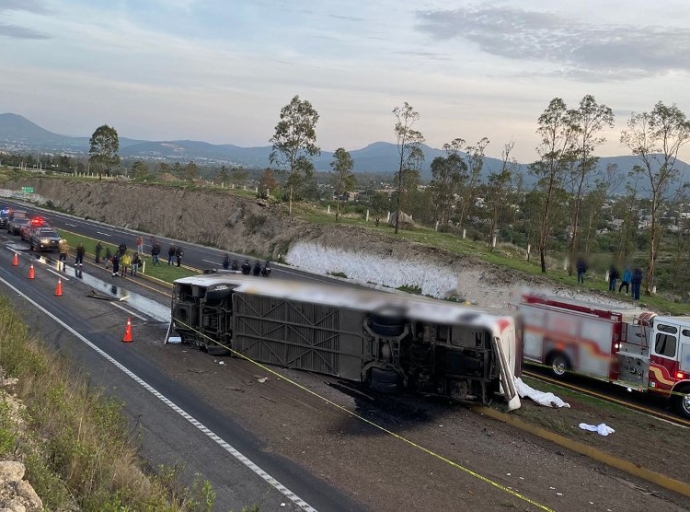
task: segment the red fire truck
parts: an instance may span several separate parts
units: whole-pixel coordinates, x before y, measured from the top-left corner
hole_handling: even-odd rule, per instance
[[[690,419],[690,317],[668,317],[635,308],[617,307],[527,293],[523,296],[519,307],[524,319],[524,359],[547,365],[554,376],[561,377],[569,371],[601,379],[638,391],[659,393],[672,399],[678,414]]]

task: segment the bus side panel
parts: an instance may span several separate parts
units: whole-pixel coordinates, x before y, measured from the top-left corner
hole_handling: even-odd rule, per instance
[[[341,332],[341,308],[245,293],[234,293],[233,298],[233,349],[249,358],[270,364],[342,377],[354,380],[360,380],[362,341],[360,336],[353,345],[353,336]]]

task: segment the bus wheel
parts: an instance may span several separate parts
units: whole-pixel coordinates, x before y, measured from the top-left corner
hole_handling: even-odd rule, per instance
[[[370,385],[372,389],[381,393],[396,393],[399,389],[399,376],[397,372],[390,370],[386,370],[376,367],[371,369],[370,378]]]
[[[676,411],[683,417],[690,420],[690,385],[685,385],[678,388],[675,392],[674,399]]]
[[[553,376],[557,378],[561,378],[565,376],[568,371],[571,370],[571,365],[567,355],[560,352],[556,352],[550,356],[548,360],[548,364],[550,367],[550,371]]]

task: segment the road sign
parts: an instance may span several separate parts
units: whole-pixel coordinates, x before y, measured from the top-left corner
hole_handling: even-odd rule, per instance
[[[22,193],[29,194],[33,194],[34,192],[34,188],[32,187],[22,187]]]

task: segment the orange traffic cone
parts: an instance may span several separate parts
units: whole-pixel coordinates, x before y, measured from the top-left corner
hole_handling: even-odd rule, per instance
[[[32,263],[29,268],[28,279],[33,279],[35,278],[34,267]]]
[[[18,253],[15,252],[12,261],[12,265],[14,266],[18,266],[19,262],[18,261]]]
[[[57,286],[56,287],[55,296],[59,297],[63,295],[62,289],[62,285],[61,278],[58,278]]]
[[[125,333],[122,342],[128,343],[133,341],[132,335],[131,320],[132,319],[128,318]]]

